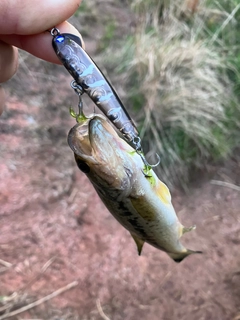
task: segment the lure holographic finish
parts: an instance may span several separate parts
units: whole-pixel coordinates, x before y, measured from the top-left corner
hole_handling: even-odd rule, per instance
[[[88,94],[88,95],[98,107],[121,133],[126,140],[136,151],[140,152],[142,151],[141,142],[138,131],[116,92],[100,70],[88,54],[83,50],[80,38],[74,35],[65,33],[61,34],[58,29],[54,28],[50,31],[53,37],[52,44],[56,54],[65,67],[72,76],[77,84],[81,87],[82,91]]]

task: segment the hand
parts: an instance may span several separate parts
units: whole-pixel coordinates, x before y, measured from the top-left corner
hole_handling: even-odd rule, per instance
[[[18,66],[18,51],[16,47],[20,48],[44,60],[55,63],[60,63],[52,48],[51,41],[51,37],[47,30],[50,30],[54,27],[58,28],[61,32],[72,33],[80,37],[81,37],[77,30],[72,25],[65,21],[67,19],[77,10],[80,4],[81,0],[40,0],[1,0],[0,3],[0,83],[5,82],[13,76],[17,70]],[[0,114],[2,113],[5,100],[5,96],[3,88],[0,85]]]

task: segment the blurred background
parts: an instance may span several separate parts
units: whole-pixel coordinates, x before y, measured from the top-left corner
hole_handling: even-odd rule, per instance
[[[164,181],[172,191],[172,200],[181,222],[186,226],[197,224],[197,230],[184,236],[182,241],[187,248],[204,251],[203,255],[191,256],[178,265],[164,253],[146,244],[140,258],[129,233],[118,224],[103,205],[85,176],[78,170],[67,142],[67,134],[76,121],[69,115],[69,107],[77,107],[78,98],[69,85],[71,78],[63,67],[47,63],[21,51],[19,72],[5,86],[8,96],[6,108],[0,120],[0,319],[88,320],[183,319],[213,319],[240,320],[240,213],[240,102],[240,0],[137,0],[133,1],[121,0],[85,0],[70,21],[83,35],[87,51],[114,86],[141,133],[144,150],[151,164],[156,162],[156,152],[162,160],[156,171],[160,179]],[[92,112],[94,107],[88,98],[84,98],[85,113]],[[27,311],[20,309],[25,306]]]

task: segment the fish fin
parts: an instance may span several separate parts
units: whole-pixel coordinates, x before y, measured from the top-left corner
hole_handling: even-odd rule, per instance
[[[190,227],[183,227],[182,230],[182,234],[184,234],[191,231],[196,229],[196,225],[194,225]]]
[[[144,246],[144,241],[139,238],[134,234],[131,233],[131,235],[135,242],[136,243],[139,256],[141,255],[143,244]]]
[[[186,251],[178,253],[167,253],[175,262],[180,263],[183,259],[192,254],[202,254],[202,251],[195,251],[186,249]]]
[[[165,205],[170,205],[171,203],[171,196],[170,192],[168,188],[163,182],[159,181],[159,182],[156,187],[156,192],[158,196]]]

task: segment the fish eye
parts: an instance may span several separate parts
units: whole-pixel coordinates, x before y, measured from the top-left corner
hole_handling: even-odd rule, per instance
[[[85,173],[89,173],[90,171],[90,167],[86,164],[87,163],[83,161],[76,158],[75,158],[77,165],[80,170]]]

